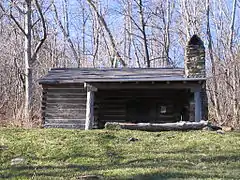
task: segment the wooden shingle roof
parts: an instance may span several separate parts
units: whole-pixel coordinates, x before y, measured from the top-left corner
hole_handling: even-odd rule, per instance
[[[140,81],[144,82],[151,81],[193,81],[204,80],[207,78],[189,78],[185,77],[183,68],[133,68],[109,69],[83,68],[54,68],[49,71],[47,75],[39,80],[39,84],[56,84],[73,83],[96,82],[135,82]]]

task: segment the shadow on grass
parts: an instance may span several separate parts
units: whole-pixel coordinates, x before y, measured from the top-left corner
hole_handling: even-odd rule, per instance
[[[47,157],[40,158],[30,157],[31,159],[35,158],[35,162],[39,162],[38,166],[33,164],[12,166],[6,165],[11,161],[11,157],[5,162],[6,166],[4,167],[0,167],[0,179],[8,179],[15,178],[17,179],[23,177],[27,179],[35,177],[39,179],[66,179],[75,178],[80,175],[87,174],[105,175],[109,177],[103,179],[127,179],[140,180],[171,179],[205,179],[209,178],[216,179],[240,179],[239,168],[236,163],[240,161],[240,156],[235,154],[237,152],[223,152],[227,155],[221,155],[209,156],[208,152],[206,152],[206,156],[202,156],[200,151],[194,151],[193,147],[182,148],[178,150],[169,151],[153,150],[143,150],[151,155],[146,158],[140,157],[144,155],[146,157],[145,154],[137,153],[129,156],[127,155],[121,154],[122,152],[129,153],[129,151],[122,151],[123,146],[117,146],[120,144],[127,144],[127,139],[120,139],[112,132],[102,132],[94,136],[94,141],[97,145],[96,152],[91,148],[91,143],[86,143],[90,147],[81,149],[82,146],[72,146],[65,152],[57,154],[55,152]],[[45,163],[53,164],[57,165],[40,165]],[[167,154],[159,158],[158,154]],[[81,164],[81,158],[87,161]],[[104,159],[104,163],[100,163],[102,159]],[[213,168],[213,171],[211,166],[220,166]],[[97,152],[100,148],[101,153]],[[174,136],[170,136],[169,138],[174,138]],[[119,177],[124,174],[123,178]],[[152,156],[156,153],[156,157]],[[221,168],[221,163],[224,164]],[[236,172],[234,174],[230,172]]]
[[[151,159],[139,159],[127,162],[127,163],[119,165],[123,169],[127,167],[142,168],[146,168],[159,169],[159,171],[147,174],[142,175],[140,174],[128,179],[139,180],[171,179],[173,178],[180,179],[178,178],[189,179],[209,179],[207,178],[214,179],[240,179],[240,174],[239,170],[240,168],[240,164],[235,166],[230,166],[229,164],[229,169],[224,168],[219,164],[224,163],[228,164],[233,162],[237,163],[240,162],[240,156],[236,155],[231,155],[227,156],[221,156],[205,157],[201,159],[196,159],[191,162],[189,161],[183,161],[185,160],[180,161],[176,158],[163,158]],[[211,165],[219,166],[219,169],[212,169]],[[232,173],[222,173],[222,171],[227,171]],[[202,162],[204,166],[200,166]]]
[[[209,167],[202,169],[192,162],[182,161],[176,159],[164,158],[146,159],[142,158],[130,161],[125,163],[121,163],[115,160],[106,165],[92,165],[88,166],[79,164],[74,164],[55,166],[47,165],[49,166],[17,166],[13,166],[9,168],[0,168],[0,172],[5,172],[5,174],[0,174],[0,178],[5,179],[15,178],[20,177],[24,177],[28,179],[33,177],[44,178],[62,178],[67,179],[74,178],[78,175],[83,174],[91,174],[97,171],[101,171],[100,175],[106,171],[113,171],[116,169],[124,171],[124,169],[131,169],[133,172],[139,168],[148,170],[153,169],[154,171],[139,172],[139,174],[135,176],[130,176],[123,178],[117,177],[113,177],[109,179],[126,179],[141,180],[170,179],[174,178],[181,179],[179,178],[188,179],[202,179],[213,178],[222,179],[220,178],[229,179],[239,179],[239,174],[234,174],[226,173],[222,175],[218,173],[222,170],[220,167],[219,172],[212,172],[211,167]],[[223,162],[225,163],[230,162],[235,162],[239,161],[239,156],[235,155],[231,156],[222,156],[206,157],[200,161],[210,163],[214,163]],[[238,172],[239,167],[232,167],[231,170],[233,172]]]
[[[239,179],[230,175],[222,177],[223,176],[215,175],[207,175],[203,173],[205,172],[197,173],[192,173],[186,172],[188,173],[177,171],[170,171],[166,172],[158,172],[147,175],[138,175],[127,179],[132,180],[152,180],[169,179],[210,179],[230,179]]]
[[[228,161],[233,162],[239,162],[239,168],[240,166],[240,154],[238,155],[231,155],[225,156],[221,155],[209,157],[204,157],[200,159],[203,161],[212,163],[215,162],[222,162],[226,161],[230,162]]]
[[[19,177],[23,177],[30,178],[35,176],[36,177],[42,176],[46,178],[46,177],[50,177],[57,178],[64,177],[69,178],[74,176],[77,172],[82,173],[86,173],[90,171],[95,169],[99,169],[99,166],[86,166],[74,164],[69,164],[71,165],[61,166],[50,166],[52,165],[44,166],[17,166],[9,168],[4,168],[6,169],[0,168],[0,172],[2,171],[6,171],[8,172],[2,175],[0,173],[0,178],[5,179],[15,178]]]

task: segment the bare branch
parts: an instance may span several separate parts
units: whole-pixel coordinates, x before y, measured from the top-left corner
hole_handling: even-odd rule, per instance
[[[33,24],[32,22],[32,27],[34,27],[40,20],[41,22],[41,18],[38,18]],[[44,15],[50,8],[51,7],[51,3],[42,14]]]
[[[235,20],[236,10],[236,4],[237,4],[236,0],[234,0],[233,5],[231,21],[230,27],[230,31],[229,44],[229,48],[231,52],[232,50],[233,37],[234,27]]]
[[[44,17],[42,11],[38,2],[38,0],[35,0],[35,3],[40,17],[42,25],[43,31],[43,36],[42,38],[37,45],[33,53],[32,59],[33,63],[36,59],[36,56],[42,45],[46,39],[47,37],[46,26]]]
[[[118,12],[120,14],[130,18],[131,20],[140,32],[143,33],[143,31],[139,25],[137,23],[133,17],[127,14],[121,13],[121,12],[116,10],[116,12]]]
[[[21,31],[25,36],[27,36],[26,31],[25,33],[24,29],[12,14],[13,13],[7,13],[7,12],[1,3],[0,2],[0,7],[5,14],[10,17]]]
[[[117,49],[115,41],[111,32],[107,25],[106,21],[105,20],[100,14],[96,8],[93,2],[91,1],[93,0],[87,0],[87,1],[89,4],[93,9],[97,15],[98,18],[104,27],[109,36],[111,43],[112,46],[118,59],[119,59],[119,62],[124,66],[126,66],[126,64],[124,60],[122,58],[118,50]]]
[[[70,37],[69,33],[68,33],[69,31],[65,29],[62,23],[59,18],[57,9],[55,4],[53,0],[52,7],[53,5],[53,9],[55,16],[55,20],[58,25],[60,28],[65,38],[66,38],[69,45],[73,53],[74,58],[76,62],[77,62],[79,67],[80,67],[80,62],[78,56],[78,54]]]

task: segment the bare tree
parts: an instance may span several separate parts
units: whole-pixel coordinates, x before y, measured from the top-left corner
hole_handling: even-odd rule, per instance
[[[87,0],[89,4],[93,9],[97,15],[98,18],[102,25],[106,31],[109,37],[111,44],[112,47],[114,51],[115,55],[117,59],[120,63],[122,66],[126,66],[126,64],[117,48],[114,37],[113,37],[112,33],[109,28],[105,20],[98,11],[92,0]],[[116,64],[115,65],[116,67]]]
[[[212,42],[212,37],[211,32],[209,19],[210,19],[209,15],[210,11],[210,7],[209,0],[206,0],[206,4],[207,22],[207,30],[208,46],[209,54],[211,62],[212,67],[213,79],[213,86],[212,93],[214,102],[215,110],[216,117],[218,121],[221,121],[221,113],[219,104],[218,90],[218,86],[216,76],[216,67],[213,53]]]
[[[153,1],[141,0],[117,0],[113,1],[94,0],[81,0],[73,1],[63,0],[59,1],[49,0],[1,0],[0,5],[0,119],[18,119],[25,111],[25,118],[30,110],[34,108],[33,115],[39,116],[41,90],[36,80],[45,74],[52,67],[81,67],[85,66],[100,67],[115,67],[119,66],[140,67],[183,66],[184,50],[188,40],[193,34],[197,34],[205,41],[206,52],[207,84],[210,120],[220,125],[240,126],[239,121],[240,109],[239,105],[240,99],[240,63],[239,59],[240,55],[239,12],[240,8],[238,0],[227,2],[223,0],[202,1],[178,0],[167,1],[157,0]]]
[[[233,120],[236,121],[236,125],[237,124],[240,118],[239,117],[239,98],[238,94],[239,80],[237,76],[238,72],[238,63],[232,62],[233,66],[231,70],[233,71],[232,81],[233,95],[232,100],[233,98]],[[235,19],[236,15],[236,10],[237,2],[238,1],[234,0],[232,8],[231,22],[230,25],[229,41],[229,45],[230,57],[233,61],[236,61],[235,56],[233,50],[233,39]]]
[[[143,4],[142,0],[139,0],[137,4],[138,4],[139,9],[139,13],[141,25],[141,28],[140,29],[143,36],[144,51],[145,55],[145,57],[144,55],[147,65],[147,67],[150,68],[151,66],[149,54],[148,45],[147,39],[146,28],[146,22],[144,16],[143,8]]]
[[[45,21],[42,10],[39,4],[38,0],[34,0],[34,4],[36,8],[40,20],[42,25],[42,33],[43,33],[42,37],[39,42],[35,47],[34,51],[32,53],[32,31],[34,24],[32,21],[33,5],[31,0],[25,0],[24,3],[24,10],[21,10],[21,12],[24,16],[25,27],[21,25],[21,24],[15,17],[12,13],[12,7],[16,4],[12,4],[14,5],[10,7],[10,12],[9,12],[4,8],[3,4],[0,3],[0,7],[2,10],[4,12],[10,17],[21,31],[23,34],[25,38],[24,53],[25,71],[24,75],[25,91],[25,100],[24,113],[26,120],[29,120],[30,116],[29,112],[32,106],[32,95],[33,87],[32,70],[33,66],[36,61],[37,54],[39,51],[45,40],[47,36],[46,29]],[[17,9],[21,9],[21,8],[16,5]]]
[[[78,67],[81,67],[81,63],[78,53],[70,36],[69,29],[69,24],[68,11],[67,0],[64,0],[64,18],[66,26],[64,26],[60,19],[59,14],[57,10],[57,8],[55,4],[54,0],[52,4],[55,17],[55,19],[63,34],[65,38],[66,38],[70,48],[73,54],[74,59],[75,61],[78,65]]]

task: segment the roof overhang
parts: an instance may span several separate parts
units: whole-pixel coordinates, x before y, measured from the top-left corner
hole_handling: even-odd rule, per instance
[[[39,84],[69,84],[88,83],[116,83],[141,82],[172,82],[170,83],[179,82],[184,82],[182,83],[191,82],[202,82],[206,81],[206,78],[163,78],[159,79],[153,78],[148,78],[126,79],[119,79],[115,78],[111,79],[105,79],[103,78],[99,79],[95,78],[97,79],[67,79],[49,80],[39,81]]]
[[[91,83],[119,83],[152,82],[168,82],[175,83],[184,82],[182,83],[191,82],[201,82],[206,81],[206,77],[185,77],[184,73],[184,69],[180,68],[136,68],[114,69],[75,69],[68,68],[64,69],[52,69],[46,76],[39,80],[39,84],[68,84]]]

